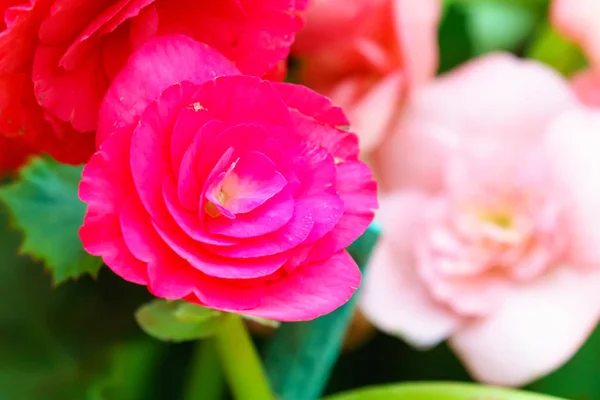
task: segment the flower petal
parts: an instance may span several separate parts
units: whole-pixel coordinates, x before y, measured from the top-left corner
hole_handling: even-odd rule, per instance
[[[461,319],[449,309],[433,299],[418,275],[416,262],[414,256],[414,232],[419,229],[422,207],[428,200],[425,195],[415,192],[392,194],[383,200],[378,216],[384,227],[384,235],[376,246],[369,262],[360,304],[365,316],[376,326],[387,333],[399,336],[414,346],[421,347],[433,346],[445,339],[461,325]]]
[[[298,268],[291,274],[279,280],[268,283],[267,292],[260,305],[252,310],[248,310],[247,314],[270,319],[284,321],[300,321],[313,319],[331,312],[348,301],[359,286],[361,277],[360,271],[354,261],[345,251],[341,251],[326,261],[309,264]]]
[[[543,278],[524,286],[506,300],[503,306],[492,315],[474,322],[455,333],[451,340],[451,345],[476,379],[491,384],[514,386],[521,386],[549,373],[560,366],[573,356],[595,327],[600,316],[600,298],[597,291],[600,286],[600,271],[588,273],[578,271],[570,266],[557,269]]]
[[[104,98],[99,113],[96,145],[101,144],[115,129],[135,123],[143,111],[152,101],[156,100],[162,91],[177,82],[189,81],[193,83],[200,84],[221,75],[234,75],[238,73],[232,63],[215,50],[202,43],[196,42],[185,36],[161,36],[148,42],[136,50],[130,57],[127,63],[113,81]]]
[[[557,195],[561,196],[565,204],[567,221],[570,229],[569,236],[571,251],[571,263],[595,266],[600,265],[600,181],[597,174],[600,169],[600,159],[596,150],[600,147],[600,111],[584,109],[564,113],[554,122],[549,131],[546,146],[548,157],[557,187]]]
[[[521,60],[507,54],[491,54],[476,59],[430,83],[416,89],[408,99],[397,127],[383,142],[373,157],[376,175],[382,188],[387,191],[412,186],[434,191],[440,189],[445,161],[459,148],[478,145],[483,141],[493,141],[496,146],[521,148],[538,143],[553,117],[576,104],[574,96],[566,81],[552,69],[531,61]]]
[[[92,254],[101,256],[106,264],[118,275],[129,281],[140,284],[145,284],[149,281],[145,264],[134,256],[125,243],[119,220],[119,214],[122,206],[132,194],[131,189],[133,184],[129,167],[128,152],[132,133],[128,128],[116,132],[104,145],[100,151],[95,153],[83,171],[83,178],[79,190],[79,196],[88,206],[83,225],[80,229],[79,235],[85,250]]]

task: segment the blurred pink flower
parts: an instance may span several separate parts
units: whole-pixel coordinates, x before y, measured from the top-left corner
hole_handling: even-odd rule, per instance
[[[587,69],[575,75],[571,79],[571,84],[575,93],[581,102],[590,107],[600,108],[600,73],[591,69]]]
[[[302,58],[300,77],[301,82],[332,98],[333,102],[345,109],[354,129],[361,138],[361,152],[368,152],[375,147],[388,129],[407,90],[415,85],[426,81],[435,74],[438,62],[437,49],[437,28],[441,6],[439,0],[349,0],[314,0],[308,10],[305,27],[298,35],[292,50],[294,54]]]
[[[567,82],[546,66],[505,55],[496,54],[483,57],[416,90],[408,100],[396,131],[386,139],[375,156],[383,193],[378,217],[385,233],[374,252],[364,286],[362,306],[367,317],[382,330],[399,336],[416,346],[427,347],[447,339],[476,379],[494,384],[521,385],[550,372],[568,360],[583,343],[600,318],[600,158],[600,112],[580,107]]]
[[[563,34],[581,46],[591,63],[596,67],[600,67],[600,24],[597,23],[600,16],[600,1],[596,0],[553,0],[551,11],[551,19],[554,26]]]

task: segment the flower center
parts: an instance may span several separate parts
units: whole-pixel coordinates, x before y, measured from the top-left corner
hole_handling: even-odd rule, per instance
[[[482,213],[482,219],[500,228],[506,229],[510,229],[513,224],[513,218],[510,213],[505,211],[499,212],[486,212]]]
[[[237,214],[249,213],[267,201],[282,190],[286,186],[287,182],[283,175],[276,170],[276,166],[265,154],[254,151],[247,151],[231,163],[225,170],[215,173],[207,188],[205,197],[208,201],[204,208],[206,213],[212,217],[224,216],[233,220]]]

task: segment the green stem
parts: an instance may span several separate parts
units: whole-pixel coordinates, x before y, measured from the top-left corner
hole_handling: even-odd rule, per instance
[[[580,49],[575,44],[570,42],[548,24],[546,24],[539,30],[534,39],[527,52],[527,57],[533,59],[543,62],[553,67],[565,76],[568,76],[581,69],[586,65],[585,59]]]
[[[221,364],[230,388],[236,400],[274,400],[259,356],[240,316],[233,313],[225,316],[214,339]]]
[[[185,386],[183,400],[219,400],[223,398],[224,392],[224,385],[223,372],[219,363],[219,357],[217,352],[215,340],[208,338],[197,342],[192,357],[189,375]]]

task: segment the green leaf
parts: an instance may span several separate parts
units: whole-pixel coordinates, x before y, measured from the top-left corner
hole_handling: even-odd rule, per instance
[[[397,384],[367,388],[363,388],[353,391],[327,397],[325,400],[560,400],[560,399],[537,394],[496,388],[473,384],[436,382],[429,382],[425,383],[415,383]]]
[[[151,340],[147,336],[115,345],[109,353],[109,370],[107,374],[92,384],[88,390],[86,400],[146,400],[151,392],[148,383],[153,377],[155,367],[163,353],[162,348],[156,346],[156,342]]]
[[[528,57],[539,61],[551,66],[566,76],[569,76],[575,72],[585,67],[587,63],[581,50],[576,44],[569,41],[549,25],[546,25],[540,29],[535,38],[527,53]]]
[[[178,342],[193,340],[211,336],[215,331],[221,321],[222,314],[218,311],[196,305],[182,301],[169,301],[160,299],[156,299],[146,304],[139,308],[135,315],[137,321],[141,328],[148,334],[160,340]]]
[[[24,240],[20,251],[44,262],[52,273],[54,283],[61,283],[70,278],[75,278],[87,273],[95,276],[102,265],[101,259],[90,255],[84,251],[77,233],[83,221],[86,205],[78,199],[78,185],[81,178],[81,167],[66,166],[47,159],[35,159],[21,170],[19,181],[0,187],[0,197],[7,205],[15,225],[24,232]]]
[[[473,45],[471,36],[469,35],[468,16],[464,8],[459,4],[447,2],[438,32],[439,56],[439,64],[438,73],[444,73],[469,60],[473,54]]]
[[[535,9],[527,7],[525,3],[513,2],[502,0],[487,0],[468,3],[465,8],[468,17],[467,26],[473,45],[473,55],[477,56],[486,53],[494,51],[517,51],[525,44],[529,37],[533,33],[537,23],[542,16],[537,13]]]
[[[273,339],[269,342],[265,352],[264,363],[266,371],[273,389],[281,399],[290,400],[315,400],[319,398],[328,382],[331,371],[339,355],[343,338],[354,311],[356,298],[356,293],[350,301],[333,312],[312,321],[295,323],[283,323]],[[374,244],[379,236],[379,229],[373,224],[357,241],[350,246],[349,250],[359,265],[363,269]]]
[[[0,303],[0,400],[87,400],[94,388],[101,388],[102,400],[159,400],[154,395],[152,384],[157,365],[157,356],[166,346],[159,342],[149,339],[138,329],[132,316],[136,305],[148,298],[147,290],[143,287],[129,284],[107,270],[94,280],[87,277],[52,288],[50,278],[44,273],[40,265],[29,257],[17,256],[20,239],[18,232],[8,230],[8,220],[5,209],[0,207],[0,292],[4,301]],[[145,340],[141,345],[138,339]]]

